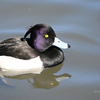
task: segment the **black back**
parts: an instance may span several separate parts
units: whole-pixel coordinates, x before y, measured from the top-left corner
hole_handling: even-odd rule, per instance
[[[19,38],[11,38],[6,40],[5,40],[1,42],[0,43],[0,55],[12,56],[13,57],[26,60],[37,57],[39,54],[36,50],[29,46],[30,45],[26,42],[28,41],[23,41]]]

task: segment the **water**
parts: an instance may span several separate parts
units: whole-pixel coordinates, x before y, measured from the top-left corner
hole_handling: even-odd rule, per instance
[[[16,0],[0,0],[0,41],[12,37],[23,37],[26,30],[25,28],[29,26],[34,25],[38,23],[45,23],[51,26],[55,30],[57,37],[71,45],[71,49],[63,50],[66,58],[63,64],[57,66],[57,69],[53,68],[46,70],[40,75],[36,75],[30,74],[26,75],[22,75],[14,77],[6,77],[2,78],[8,83],[5,83],[0,77],[0,100],[8,100],[12,99],[17,100],[19,99],[24,100],[30,99],[31,100],[62,100],[60,99],[67,100],[65,99],[72,100],[99,100],[100,98],[100,43],[100,9],[100,1],[98,0],[57,0],[59,1],[50,0],[46,1],[46,0],[39,1],[33,0],[35,1],[27,0]],[[61,77],[62,76],[67,78],[59,82],[54,78]]]

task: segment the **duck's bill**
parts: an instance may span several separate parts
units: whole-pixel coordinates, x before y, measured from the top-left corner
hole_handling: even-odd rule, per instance
[[[53,45],[63,49],[66,49],[72,47],[67,43],[63,42],[59,39],[56,37],[55,38]]]

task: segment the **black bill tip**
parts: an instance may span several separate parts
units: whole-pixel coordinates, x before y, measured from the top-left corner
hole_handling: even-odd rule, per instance
[[[68,48],[72,48],[71,47],[68,43]]]

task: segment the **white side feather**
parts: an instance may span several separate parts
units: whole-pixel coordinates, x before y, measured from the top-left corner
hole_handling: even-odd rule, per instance
[[[39,56],[35,58],[28,60],[24,60],[12,57],[8,56],[0,56],[0,71],[1,69],[0,73],[1,71],[4,72],[11,72],[15,73],[15,75],[23,74],[30,73],[40,74],[42,71],[44,67],[43,68],[43,63],[40,58]]]

